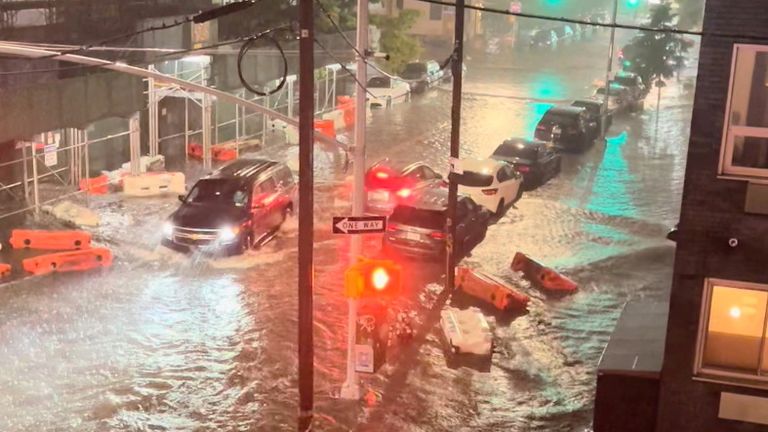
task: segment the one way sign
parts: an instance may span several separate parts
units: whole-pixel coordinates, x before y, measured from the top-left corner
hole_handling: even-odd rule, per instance
[[[333,234],[350,234],[375,233],[384,232],[386,229],[386,216],[367,216],[363,217],[333,217]]]

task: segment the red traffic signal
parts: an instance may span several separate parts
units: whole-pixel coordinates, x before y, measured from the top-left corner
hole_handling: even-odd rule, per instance
[[[393,261],[385,260],[374,260],[362,258],[358,262],[346,270],[345,275],[345,292],[346,296],[352,298],[373,297],[392,296],[398,294],[401,288],[401,267]]]

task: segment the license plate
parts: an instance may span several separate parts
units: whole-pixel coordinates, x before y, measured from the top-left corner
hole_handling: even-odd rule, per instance
[[[406,237],[408,240],[419,241],[421,240],[421,235],[417,233],[411,232],[407,232],[406,235]]]
[[[390,197],[389,192],[387,191],[372,191],[370,194],[371,199],[377,201],[389,201]]]

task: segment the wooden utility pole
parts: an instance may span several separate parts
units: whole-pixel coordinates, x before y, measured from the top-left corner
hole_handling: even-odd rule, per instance
[[[314,172],[313,155],[314,133],[314,0],[300,0],[300,14],[299,109],[299,245],[298,271],[298,354],[299,405],[298,431],[304,432],[312,429],[314,393],[313,306],[313,204]]]

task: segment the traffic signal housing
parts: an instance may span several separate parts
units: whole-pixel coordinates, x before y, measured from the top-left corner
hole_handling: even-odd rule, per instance
[[[345,273],[345,295],[350,298],[356,299],[363,298],[371,298],[392,297],[400,293],[401,287],[401,277],[402,271],[400,266],[396,263],[389,260],[380,260],[360,258],[358,262],[347,269]]]

